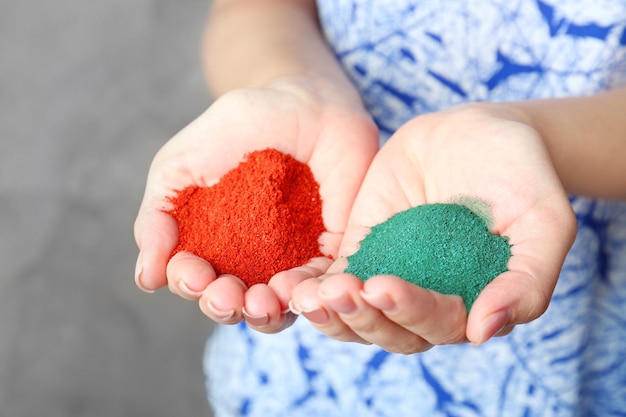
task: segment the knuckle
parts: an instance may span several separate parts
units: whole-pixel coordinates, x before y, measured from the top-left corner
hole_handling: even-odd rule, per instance
[[[422,353],[431,349],[434,345],[425,341],[414,342],[409,344],[397,346],[391,348],[387,350],[390,352],[407,356],[418,353]]]
[[[380,331],[380,326],[375,322],[368,320],[356,322],[351,323],[351,327],[358,333],[365,334],[374,334]]]
[[[457,344],[467,342],[466,332],[464,327],[458,328],[447,334],[443,336],[431,341],[435,345],[442,345]]]

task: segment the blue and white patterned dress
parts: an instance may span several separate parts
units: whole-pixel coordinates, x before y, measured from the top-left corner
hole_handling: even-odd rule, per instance
[[[426,353],[408,356],[387,353],[375,347],[336,342],[317,332],[301,317],[293,327],[277,335],[265,335],[250,330],[244,325],[218,327],[207,346],[205,364],[209,397],[217,416],[308,417],[433,416],[626,416],[626,204],[571,197],[579,222],[578,237],[567,259],[548,312],[534,322],[516,327],[513,333],[478,347],[460,345],[436,347]],[[383,141],[403,123],[417,115],[469,101],[495,101],[590,94],[626,84],[626,0],[503,0],[395,1],[318,0],[320,16],[327,39],[358,88],[380,128]]]

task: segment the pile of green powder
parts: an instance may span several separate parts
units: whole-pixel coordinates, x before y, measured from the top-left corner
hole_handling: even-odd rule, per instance
[[[345,271],[358,277],[364,281],[375,275],[386,274],[395,275],[421,287],[445,294],[461,295],[468,311],[482,289],[497,276],[507,270],[507,263],[511,255],[508,238],[489,233],[487,221],[462,204],[429,204],[415,207],[395,215],[384,222],[373,227],[368,235],[363,239],[357,252],[348,258],[349,264]]]

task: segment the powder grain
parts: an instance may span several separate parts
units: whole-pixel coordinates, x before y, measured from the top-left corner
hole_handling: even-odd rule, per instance
[[[170,199],[174,207],[168,212],[178,221],[179,241],[172,255],[180,251],[189,251],[210,262],[218,274],[231,274],[239,277],[249,286],[259,283],[267,283],[275,273],[305,264],[313,257],[322,256],[318,240],[324,229],[321,212],[322,204],[318,186],[308,165],[274,149],[266,149],[251,153],[235,168],[224,175],[217,184],[210,187],[191,186],[179,191],[176,196]]]
[[[358,251],[348,258],[349,265],[345,271],[365,280],[373,276],[383,274],[395,275],[419,286],[445,294],[456,294],[462,297],[468,311],[483,288],[497,276],[507,270],[507,263],[511,255],[507,238],[490,233],[485,219],[477,215],[464,205],[456,204],[429,204],[415,207],[395,215],[379,225],[374,226],[361,243]]]

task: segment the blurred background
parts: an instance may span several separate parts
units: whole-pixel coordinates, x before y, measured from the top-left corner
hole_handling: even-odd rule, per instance
[[[211,326],[193,302],[184,301],[164,290],[151,295],[140,292],[134,285],[133,274],[137,253],[131,229],[142,195],[150,161],[159,147],[211,103],[202,78],[199,56],[201,33],[210,2],[206,0],[103,0],[95,1],[57,0],[53,2],[35,1],[2,1],[0,7],[0,416],[20,417],[117,416],[210,416],[204,393],[201,353]]]

